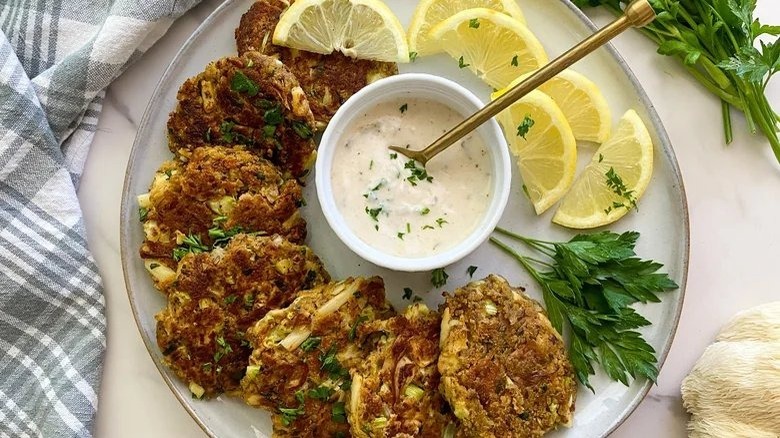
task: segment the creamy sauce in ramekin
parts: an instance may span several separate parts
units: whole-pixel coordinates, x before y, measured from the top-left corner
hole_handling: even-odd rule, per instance
[[[442,252],[458,244],[472,232],[487,210],[491,199],[490,155],[485,144],[475,131],[431,160],[424,169],[421,164],[388,149],[391,144],[415,150],[424,148],[464,118],[460,114],[440,103],[411,98],[394,100],[379,104],[355,119],[342,136],[334,154],[331,176],[333,193],[336,204],[351,230],[367,244],[391,255],[405,257],[424,257]]]

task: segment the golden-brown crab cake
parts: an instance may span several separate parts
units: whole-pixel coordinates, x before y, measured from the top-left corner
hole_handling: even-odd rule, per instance
[[[366,278],[351,278],[303,292],[287,308],[271,311],[247,331],[247,338],[253,349],[242,385],[244,399],[250,405],[267,409],[274,413],[274,436],[317,437],[349,432],[345,411],[346,395],[351,383],[349,369],[355,367],[364,361],[368,352],[367,346],[358,340],[357,331],[360,325],[392,316],[394,312],[385,298],[383,280],[378,277]]]
[[[177,95],[178,105],[168,118],[169,149],[176,154],[187,155],[190,150],[209,144],[231,145],[240,144],[268,159],[279,167],[287,174],[300,178],[307,173],[315,158],[315,144],[313,140],[314,119],[306,96],[294,75],[277,59],[254,52],[247,52],[238,57],[223,58],[209,64],[204,72],[187,80],[180,88]]]
[[[179,159],[166,161],[156,173],[150,192],[138,197],[145,236],[140,253],[157,286],[162,290],[173,279],[177,261],[189,250],[199,252],[206,251],[213,245],[223,246],[232,235],[239,232],[256,233],[267,235],[279,234],[296,243],[301,243],[306,238],[306,224],[298,209],[303,199],[300,185],[295,179],[285,180],[277,168],[268,161],[241,148],[203,147],[195,150],[186,162]]]
[[[411,304],[401,315],[363,325],[358,330],[360,340],[373,335],[379,336],[376,348],[358,368],[352,370],[352,385],[347,406],[348,418],[353,436],[361,438],[392,437],[414,437],[441,438],[448,426],[453,428],[455,420],[439,391],[440,376],[437,367],[439,352],[439,334],[441,319],[438,313],[430,310],[422,303]]]
[[[157,341],[165,362],[190,388],[196,397],[210,396],[239,389],[252,350],[246,337],[246,330],[270,310],[284,307],[294,300],[300,290],[318,286],[329,281],[329,276],[318,258],[308,247],[291,243],[280,236],[263,237],[241,234],[234,237],[225,248],[217,248],[208,253],[189,254],[182,259],[176,279],[169,287],[167,306],[157,314]]]
[[[538,437],[559,425],[571,425],[577,388],[572,366],[568,359],[562,338],[552,326],[540,305],[524,294],[521,288],[512,288],[503,277],[491,275],[484,279],[471,283],[446,296],[446,301],[442,304],[441,353],[438,363],[444,395],[460,422],[459,435],[479,437]]]
[[[273,32],[281,14],[289,4],[283,0],[259,0],[242,16],[239,26],[235,32],[238,52],[258,51],[281,60],[297,78],[308,98],[318,129],[323,129],[344,101],[366,85],[376,80],[399,73],[396,63],[392,63],[354,59],[337,52],[327,55],[318,54],[274,45],[272,41]]]

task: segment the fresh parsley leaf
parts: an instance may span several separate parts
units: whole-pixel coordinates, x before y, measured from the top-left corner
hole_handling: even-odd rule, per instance
[[[235,133],[233,132],[233,128],[235,125],[235,123],[230,121],[223,121],[220,126],[220,131],[222,139],[225,143],[231,143],[234,141]]]
[[[347,369],[343,368],[336,356],[337,352],[336,348],[332,346],[327,351],[320,354],[318,358],[319,358],[321,365],[321,369],[327,373],[332,380],[349,380],[349,372]]]
[[[531,128],[536,122],[531,118],[530,114],[525,114],[524,118],[517,128],[517,136],[521,137],[526,140],[526,136]]]
[[[365,211],[374,221],[378,221],[378,215],[382,212],[383,208],[379,207],[374,209],[370,209],[369,207],[365,207]]]
[[[421,215],[426,215],[430,213],[430,208],[426,207],[424,207],[420,212]]]
[[[402,113],[404,113],[406,112],[408,108],[408,104],[405,103],[399,107],[399,111]]]
[[[391,159],[397,159],[398,155],[397,153],[391,153],[389,154],[390,158]]]
[[[321,385],[316,388],[310,389],[307,393],[308,397],[314,399],[323,401],[327,401],[333,393],[333,389],[323,385]]]
[[[458,60],[458,65],[460,69],[470,66],[470,64],[464,63],[464,57],[462,56],[460,56]]]
[[[182,243],[173,249],[173,259],[176,261],[180,261],[187,253],[200,253],[209,251],[209,247],[203,244],[199,236],[197,235],[189,234],[182,239]]]
[[[518,60],[518,55],[514,55],[510,63],[512,67],[513,66],[516,67],[519,65]]]
[[[441,287],[445,285],[449,276],[443,268],[437,268],[432,271],[431,276],[431,282],[434,287]]]
[[[214,363],[218,363],[221,359],[221,358],[230,353],[234,351],[233,350],[229,343],[225,340],[223,336],[220,335],[215,338],[217,349],[214,355],[213,360],[214,358]]]
[[[284,426],[288,426],[294,422],[297,418],[305,413],[304,405],[303,407],[302,405],[297,408],[291,408],[279,407],[278,409],[281,416],[281,421]]]
[[[344,402],[337,402],[332,405],[331,412],[331,417],[334,422],[339,423],[346,423],[346,419],[345,404]]]
[[[473,278],[473,274],[475,273],[478,268],[477,266],[472,266],[474,265],[467,267],[467,272],[470,278]]]
[[[658,272],[662,268],[662,264],[636,257],[634,249],[639,236],[637,232],[614,233],[609,231],[577,235],[567,242],[547,242],[519,235],[497,227],[497,232],[517,240],[549,258],[550,271],[539,271],[533,266],[539,266],[536,260],[524,255],[493,236],[491,241],[517,260],[541,286],[547,312],[552,325],[560,334],[567,325],[571,332],[569,354],[578,380],[591,389],[588,376],[595,374],[595,364],[599,364],[610,378],[628,385],[631,379],[643,377],[652,380],[656,379],[658,372],[654,350],[636,330],[650,323],[629,306],[638,302],[644,303],[660,301],[659,293],[677,289],[677,285],[667,274]]]
[[[282,112],[281,105],[277,104],[275,106],[265,111],[263,118],[267,125],[280,125],[283,121],[283,116]]]
[[[139,218],[140,222],[145,222],[147,219],[148,214],[149,210],[147,208],[141,207],[139,209]]]
[[[607,187],[611,189],[616,195],[624,200],[621,202],[613,202],[613,205],[605,210],[605,213],[609,214],[613,209],[622,208],[629,210],[633,208],[638,211],[638,209],[635,195],[633,190],[628,190],[620,176],[615,171],[613,167],[611,167],[605,174]]]
[[[223,298],[223,300],[224,304],[229,305],[236,301],[237,297],[236,295],[232,294]]]
[[[472,28],[476,29],[479,28],[480,25],[479,20],[478,18],[473,18],[469,20],[469,27]]]
[[[247,96],[253,97],[257,95],[259,91],[259,86],[253,81],[245,75],[246,74],[239,70],[235,72],[231,81],[231,90],[239,93],[243,93],[249,95]]]
[[[445,218],[440,217],[435,220],[435,221],[437,225],[441,228],[443,227],[443,224],[447,224],[449,222],[444,219]]]
[[[418,182],[426,181],[430,183],[434,178],[428,175],[426,169],[422,166],[418,166],[418,162],[414,159],[410,159],[404,164],[404,168],[410,171],[410,175],[405,179],[413,186],[417,186]]]
[[[415,62],[418,56],[418,53],[416,52],[409,52],[409,58],[410,62]]]
[[[243,232],[243,228],[236,226],[226,230],[219,228],[219,226],[215,224],[213,227],[208,230],[208,235],[213,241],[212,247],[222,247],[226,245],[235,235]]]
[[[403,299],[407,300],[411,299],[412,295],[413,295],[413,291],[411,288],[407,287],[406,286],[403,290],[402,300]]]
[[[300,346],[301,350],[305,352],[309,352],[315,349],[320,345],[321,341],[321,337],[310,336],[310,337],[303,341]]]

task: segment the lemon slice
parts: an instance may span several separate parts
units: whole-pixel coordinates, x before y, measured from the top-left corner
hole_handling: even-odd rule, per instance
[[[607,139],[611,130],[611,112],[605,98],[596,84],[583,75],[571,70],[565,70],[552,79],[541,85],[538,89],[549,95],[561,109],[570,125],[577,140],[601,143]],[[509,89],[530,75],[529,73],[518,78],[510,84]]]
[[[511,150],[517,158],[517,162],[524,185],[524,190],[532,202],[537,214],[541,214],[556,202],[562,198],[571,185],[575,175],[577,160],[577,149],[575,139],[563,113],[549,96],[539,91],[534,90],[499,114],[497,118],[503,129]],[[490,96],[494,99],[504,93],[500,91]]]
[[[509,15],[525,25],[525,20],[521,10],[515,0],[421,0],[415,10],[407,33],[409,40],[409,50],[419,56],[423,56],[438,53],[442,51],[436,42],[429,37],[428,33],[432,27],[462,10],[479,7],[492,9]]]
[[[467,67],[493,88],[502,89],[519,76],[539,68],[547,62],[547,55],[537,39],[520,21],[505,14],[484,8],[475,8],[462,11],[434,26],[429,35],[441,48],[457,60],[461,68]]]
[[[328,54],[336,50],[354,58],[391,62],[408,62],[409,54],[405,32],[399,20],[385,4],[378,0],[296,0],[282,15],[274,31],[273,42],[276,44],[317,53]]]
[[[599,147],[594,156],[563,200],[552,221],[565,227],[581,229],[597,227],[615,222],[629,212],[643,194],[649,183],[653,168],[653,145],[648,130],[635,111],[629,110],[620,120],[613,135]]]

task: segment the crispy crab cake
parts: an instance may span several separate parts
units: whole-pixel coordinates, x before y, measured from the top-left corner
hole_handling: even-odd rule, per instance
[[[484,279],[471,283],[446,296],[446,302],[442,304],[441,353],[438,363],[442,381],[441,388],[455,415],[460,420],[459,435],[479,437],[538,437],[560,424],[569,426],[572,419],[577,388],[572,366],[568,359],[562,338],[552,326],[540,305],[525,295],[522,289],[511,287],[503,277],[491,275]]]
[[[210,397],[223,392],[232,392],[240,388],[240,382],[245,372],[248,359],[252,351],[247,340],[246,330],[270,310],[284,307],[293,301],[300,290],[318,286],[329,281],[329,276],[318,258],[308,247],[291,243],[280,236],[263,237],[239,234],[224,248],[217,248],[208,253],[189,254],[182,259],[176,279],[169,287],[166,307],[156,315],[158,345],[163,353],[165,363],[185,382],[196,397]]]
[[[361,325],[358,331],[360,339],[372,336],[379,336],[376,348],[358,368],[352,370],[352,384],[348,404],[348,418],[353,436],[361,438],[388,437],[414,437],[441,438],[448,427],[453,429],[455,420],[439,391],[440,376],[437,367],[439,352],[439,334],[441,319],[438,313],[430,310],[421,302],[408,307],[402,315]]]
[[[169,149],[176,154],[185,155],[193,149],[210,144],[230,145],[241,144],[277,165],[287,174],[300,178],[306,175],[315,158],[315,144],[313,140],[314,119],[306,96],[294,75],[277,59],[254,52],[247,52],[238,57],[223,58],[209,64],[204,72],[187,80],[180,88],[177,95],[178,105],[168,118]]]
[[[344,101],[366,85],[376,80],[399,73],[397,65],[393,63],[354,59],[337,52],[327,55],[323,55],[279,46],[272,44],[272,35],[282,13],[290,4],[283,0],[261,0],[254,3],[242,17],[239,26],[235,31],[238,53],[257,51],[280,59],[296,76],[308,98],[318,129],[323,129]]]
[[[280,234],[292,242],[300,243],[306,238],[306,224],[298,209],[302,202],[302,188],[296,180],[284,180],[278,169],[267,160],[239,148],[217,147],[201,147],[193,151],[186,162],[176,159],[165,162],[156,173],[149,193],[139,196],[140,214],[145,235],[140,254],[157,287],[162,290],[175,276],[176,263],[187,251],[205,251],[213,245],[222,246],[229,237],[239,232],[249,232],[267,235]]]
[[[365,360],[369,347],[358,340],[357,331],[360,325],[392,316],[394,312],[385,298],[383,280],[378,277],[366,278],[352,278],[302,292],[288,308],[271,311],[247,331],[247,338],[253,349],[242,385],[244,399],[250,405],[267,409],[273,413],[274,437],[317,437],[349,434],[345,408],[347,392],[351,383],[349,369],[357,366]]]

